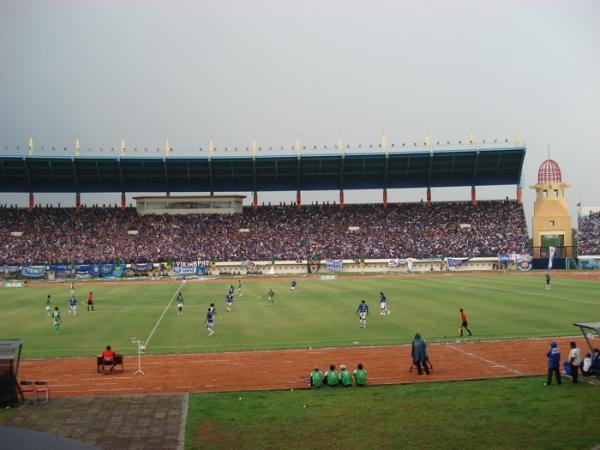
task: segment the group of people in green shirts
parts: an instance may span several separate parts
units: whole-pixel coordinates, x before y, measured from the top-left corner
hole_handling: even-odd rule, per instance
[[[310,386],[312,387],[319,388],[324,385],[331,387],[341,385],[345,387],[349,387],[353,385],[353,378],[356,386],[365,386],[367,382],[367,371],[360,362],[352,374],[343,363],[341,366],[339,371],[337,371],[335,365],[331,365],[324,375],[317,366],[310,374]]]

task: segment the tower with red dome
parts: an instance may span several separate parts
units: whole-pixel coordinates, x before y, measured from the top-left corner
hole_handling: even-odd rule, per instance
[[[562,181],[562,175],[560,167],[557,162],[551,159],[547,159],[539,166],[537,183],[530,187],[536,190],[536,198],[534,204],[534,212],[532,220],[532,232],[534,257],[545,257],[546,249],[551,246],[557,247],[557,257],[572,257],[572,221],[565,195],[565,189],[571,186]]]

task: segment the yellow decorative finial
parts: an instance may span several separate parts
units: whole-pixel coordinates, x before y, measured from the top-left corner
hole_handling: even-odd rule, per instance
[[[475,137],[473,132],[471,131],[469,135],[469,143],[473,148],[475,144]]]
[[[294,146],[296,152],[299,153],[300,153],[301,146],[300,145],[300,140],[298,136],[296,136]]]
[[[383,151],[386,151],[387,149],[387,140],[384,133],[383,133],[381,137],[380,144],[380,146]]]
[[[171,151],[171,146],[169,138],[166,138],[165,145],[165,156],[169,156]]]
[[[28,143],[28,156],[32,156],[33,154],[33,139],[30,135]]]
[[[257,147],[257,143],[255,135],[252,139],[251,146],[252,150],[252,154],[255,155],[256,155]]]
[[[427,149],[432,150],[432,144],[430,136],[428,131],[426,131],[425,141],[425,145]]]
[[[344,146],[342,138],[340,133],[338,138],[337,145],[337,147],[338,151],[343,152],[344,150]]]
[[[76,138],[75,147],[75,156],[80,156],[80,141],[78,137]]]
[[[515,144],[516,146],[520,146],[521,144],[521,136],[519,128],[517,127],[515,131]]]
[[[209,152],[209,156],[212,156],[214,152],[214,141],[211,137],[209,140],[209,146],[208,148]]]
[[[126,147],[125,140],[126,139],[122,138],[120,148],[120,156],[123,157],[125,156],[126,152]]]

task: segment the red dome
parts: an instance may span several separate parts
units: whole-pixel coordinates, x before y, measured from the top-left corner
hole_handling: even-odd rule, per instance
[[[538,183],[560,182],[562,181],[561,172],[559,165],[552,159],[548,159],[541,164],[538,171]]]

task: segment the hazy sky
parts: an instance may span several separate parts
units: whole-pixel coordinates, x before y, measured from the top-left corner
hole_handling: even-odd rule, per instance
[[[297,133],[303,144],[334,145],[340,131],[346,144],[375,144],[384,130],[389,142],[422,142],[427,129],[433,140],[465,140],[472,130],[478,140],[512,139],[517,125],[528,148],[523,177],[525,188],[536,182],[537,167],[547,156],[547,144],[563,170],[563,179],[572,185],[568,197],[573,212],[581,194],[584,205],[600,205],[600,192],[596,184],[600,166],[599,126],[600,114],[600,1],[352,1],[132,1],[2,0],[0,7],[0,153],[23,151],[31,134],[37,147],[72,147],[76,136],[80,136],[82,148],[118,147],[123,136],[129,148],[162,147],[167,136],[178,153],[191,152],[205,146],[211,134],[218,147],[248,146],[254,134],[261,146],[291,145]],[[515,186],[479,189],[479,198],[515,197]],[[434,199],[468,199],[469,189],[433,190]],[[389,201],[416,201],[425,196],[424,191],[392,191]],[[346,192],[347,201],[382,201],[380,192]],[[73,203],[73,196],[37,195],[37,200]],[[303,195],[306,202],[318,198],[337,199],[337,193]],[[293,199],[294,193],[261,195],[261,199]],[[533,193],[525,189],[526,212],[530,217]],[[25,195],[3,195],[6,200],[25,201]]]

